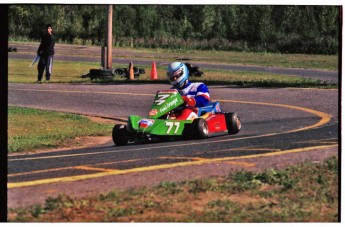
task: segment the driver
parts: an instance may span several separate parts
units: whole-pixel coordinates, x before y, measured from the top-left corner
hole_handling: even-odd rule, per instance
[[[188,80],[189,74],[188,68],[184,63],[178,62],[172,62],[168,67],[167,72],[167,76],[170,82],[173,86],[173,88],[178,90],[185,102],[187,106],[182,112],[176,119],[181,120],[191,120],[197,117],[197,108],[202,107],[208,104],[210,100],[209,92],[207,87],[204,83],[200,82],[192,83]]]

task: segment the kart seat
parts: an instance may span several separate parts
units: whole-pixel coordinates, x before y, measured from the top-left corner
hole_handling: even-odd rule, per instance
[[[196,108],[198,117],[199,117],[207,113],[217,113],[221,112],[220,106],[219,102],[210,102],[210,103],[203,107]]]

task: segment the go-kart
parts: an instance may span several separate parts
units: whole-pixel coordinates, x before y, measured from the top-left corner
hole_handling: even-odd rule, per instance
[[[113,129],[112,136],[114,143],[119,146],[122,146],[132,142],[136,142],[140,143],[145,142],[176,139],[202,139],[218,135],[231,134],[235,134],[239,132],[241,128],[241,122],[239,116],[235,113],[221,112],[219,102],[211,102],[206,106],[193,109],[197,113],[198,117],[192,120],[177,120],[176,118],[186,106],[182,97],[176,89],[169,89],[167,90],[160,90],[157,92],[152,106],[147,117],[142,117],[135,115],[129,115],[127,125],[123,124],[116,124]]]

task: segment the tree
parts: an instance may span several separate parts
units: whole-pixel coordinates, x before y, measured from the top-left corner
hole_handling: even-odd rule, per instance
[[[125,46],[157,47],[183,49],[192,48],[249,51],[264,51],[290,53],[308,53],[331,54],[337,53],[339,40],[339,6],[310,6],[274,5],[270,6],[260,5],[124,5],[115,5],[113,14],[114,21],[113,30],[115,45]],[[9,24],[9,34],[10,38],[34,40],[38,41],[47,23],[53,24],[54,32],[58,42],[73,43],[90,43],[96,45],[104,45],[106,22],[106,5],[10,5],[8,14]]]

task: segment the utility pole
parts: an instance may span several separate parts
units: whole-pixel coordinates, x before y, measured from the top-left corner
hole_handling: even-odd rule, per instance
[[[108,11],[107,34],[107,62],[106,67],[107,69],[111,69],[112,67],[112,27],[113,11],[113,7],[112,5],[108,5]]]
[[[102,69],[90,69],[90,79],[97,78],[112,77],[112,27],[113,11],[113,7],[112,5],[108,5],[106,9],[105,7],[105,11],[107,18],[107,26],[105,27],[106,31],[106,34],[104,34],[104,44],[101,49],[101,63]]]

